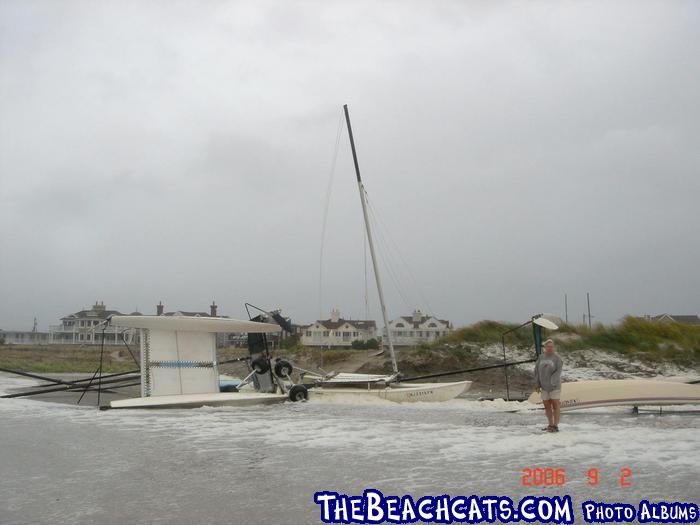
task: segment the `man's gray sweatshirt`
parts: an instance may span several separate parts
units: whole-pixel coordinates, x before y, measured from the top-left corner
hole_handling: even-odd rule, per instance
[[[563,361],[557,353],[548,354],[544,351],[539,357],[535,365],[535,380],[537,385],[543,390],[549,392],[561,388],[561,376]]]

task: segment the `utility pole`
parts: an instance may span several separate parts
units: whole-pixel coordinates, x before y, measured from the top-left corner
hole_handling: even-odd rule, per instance
[[[564,297],[565,315],[565,321],[567,325],[568,323],[568,304],[567,295],[565,292]]]
[[[592,327],[591,317],[590,300],[590,295],[587,291],[587,303],[588,315],[588,319],[589,329],[593,328]]]

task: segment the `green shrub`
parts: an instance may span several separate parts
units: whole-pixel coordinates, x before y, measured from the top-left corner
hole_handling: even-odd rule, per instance
[[[300,338],[298,334],[293,334],[288,337],[281,340],[280,344],[280,348],[285,349],[290,349],[296,347],[299,343]]]
[[[356,349],[379,349],[379,343],[377,339],[372,338],[366,341],[362,340],[354,340],[351,344],[351,348]]]

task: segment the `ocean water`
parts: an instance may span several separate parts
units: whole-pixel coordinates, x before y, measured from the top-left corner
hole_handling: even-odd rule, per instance
[[[560,434],[542,434],[543,413],[529,411],[509,412],[519,406],[515,403],[454,400],[448,403],[399,405],[377,400],[355,403],[308,402],[242,409],[228,408],[179,409],[151,411],[109,411],[22,399],[0,399],[0,524],[83,523],[157,523],[180,524],[213,523],[320,523],[319,507],[313,503],[314,491],[327,490],[359,495],[367,487],[377,488],[387,495],[506,495],[515,500],[527,495],[571,495],[577,506],[576,517],[580,523],[580,503],[588,499],[639,504],[640,499],[700,502],[700,416],[696,413],[633,414],[627,409],[610,409],[564,414]],[[530,467],[566,468],[566,484],[561,487],[521,487],[521,470]],[[22,380],[0,376],[0,391],[21,384]],[[588,486],[587,469],[598,468],[600,479],[598,486]],[[631,486],[619,486],[621,468],[629,468]]]

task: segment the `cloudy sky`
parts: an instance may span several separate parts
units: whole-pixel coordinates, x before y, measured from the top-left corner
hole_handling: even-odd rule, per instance
[[[700,313],[700,4],[692,1],[536,2],[234,2],[47,2],[0,1],[0,329],[30,329],[34,315],[42,328],[98,299],[121,311],[152,313],[160,299],[168,309],[205,310],[214,298],[223,314],[243,316],[243,301],[282,309],[296,321],[311,321],[334,306],[352,318],[365,317],[365,263],[361,212],[346,131],[335,148],[343,103],[349,104],[363,176],[382,234],[378,234],[389,313],[397,316],[418,307],[462,324],[486,318],[520,321],[540,311],[564,314],[563,295],[569,294],[569,319],[581,320],[588,290],[597,321],[613,322],[628,313]],[[319,273],[322,227],[330,182],[322,280]],[[370,316],[378,317],[376,290],[369,280]]]

